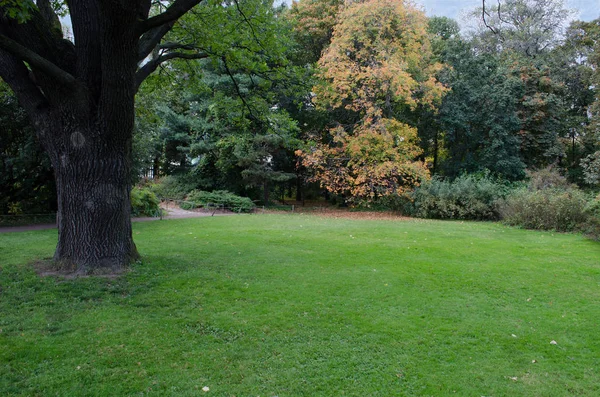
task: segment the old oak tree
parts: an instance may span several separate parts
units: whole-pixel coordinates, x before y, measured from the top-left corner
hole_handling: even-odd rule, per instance
[[[67,0],[63,5],[47,0],[0,0],[0,76],[12,89],[25,109],[41,143],[49,155],[55,173],[58,198],[58,243],[53,260],[82,273],[117,271],[139,257],[132,236],[129,201],[132,133],[134,122],[134,98],[139,85],[162,63],[173,58],[202,58],[208,55],[191,47],[189,43],[165,42],[164,38],[182,16],[203,0],[180,0],[155,2],[151,0]],[[57,5],[70,15],[74,42],[64,38],[56,10]]]

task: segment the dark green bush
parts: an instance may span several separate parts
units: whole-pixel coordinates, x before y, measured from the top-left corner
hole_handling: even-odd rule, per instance
[[[194,190],[187,195],[184,203],[181,204],[181,208],[188,209],[199,207],[215,206],[220,206],[235,212],[250,212],[255,208],[255,204],[248,198],[238,196],[228,191],[222,191],[224,190],[209,192],[197,190]]]
[[[436,177],[417,188],[413,194],[413,201],[410,211],[414,216],[425,218],[444,219],[489,220],[499,220],[498,202],[507,195],[510,189],[506,184],[495,181],[489,174],[465,174],[452,181],[444,180]]]
[[[515,191],[500,204],[500,212],[505,223],[530,229],[547,230],[554,230],[564,232],[575,230],[589,218],[586,212],[587,196],[579,190],[574,188],[562,189],[551,188],[542,190],[520,189]]]
[[[157,217],[161,215],[161,210],[159,205],[160,201],[154,192],[147,188],[134,187],[131,192],[130,198],[132,210],[132,216],[144,216]]]

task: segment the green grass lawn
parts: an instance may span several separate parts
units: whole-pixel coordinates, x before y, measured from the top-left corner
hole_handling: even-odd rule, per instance
[[[133,231],[144,260],[118,279],[86,278],[71,280],[37,276],[30,262],[52,255],[57,231],[0,234],[0,396],[272,396],[600,396],[600,244],[575,235],[525,231],[490,223],[329,219],[310,215],[243,215],[138,223]]]

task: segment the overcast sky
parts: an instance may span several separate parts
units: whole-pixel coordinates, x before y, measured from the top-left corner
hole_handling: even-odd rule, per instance
[[[470,11],[481,5],[481,0],[413,0],[422,6],[426,12],[428,16],[446,16],[460,21],[460,17],[467,11]],[[600,0],[566,0],[565,3],[566,8],[576,10],[575,18],[587,21],[600,17]]]

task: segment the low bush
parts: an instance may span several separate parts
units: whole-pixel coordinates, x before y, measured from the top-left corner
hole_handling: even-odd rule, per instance
[[[166,176],[154,181],[150,186],[150,189],[161,199],[168,199],[181,200],[185,198],[196,186],[185,181],[180,178],[173,176]]]
[[[210,192],[194,190],[187,195],[184,203],[181,204],[181,208],[188,209],[199,207],[213,206],[218,205],[236,212],[250,212],[255,208],[255,204],[248,198],[238,196],[228,191],[221,190]]]
[[[600,195],[599,195],[587,204],[584,210],[587,217],[586,221],[580,226],[581,231],[589,237],[596,240],[600,240]]]
[[[561,189],[552,188],[539,190],[521,189],[515,191],[504,200],[499,207],[503,222],[510,225],[519,226],[530,229],[547,230],[554,230],[564,232],[577,230],[578,226],[586,222],[588,218],[585,210],[587,202],[586,194],[575,188]]]
[[[533,171],[527,171],[528,183],[527,185],[529,190],[545,190],[550,189],[561,190],[576,189],[576,186],[571,183],[552,165],[545,168]]]
[[[146,187],[142,188],[138,187],[134,187],[131,192],[130,197],[132,212],[132,216],[144,216],[157,217],[161,215],[161,210],[159,205],[160,201],[155,193]]]
[[[452,181],[434,178],[418,187],[413,194],[413,202],[409,210],[414,216],[425,218],[444,219],[489,220],[499,220],[498,202],[507,195],[510,189],[506,184],[495,181],[489,174],[470,174],[463,175]]]

